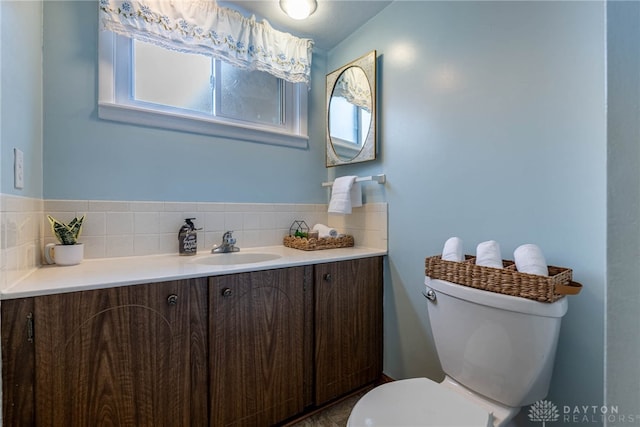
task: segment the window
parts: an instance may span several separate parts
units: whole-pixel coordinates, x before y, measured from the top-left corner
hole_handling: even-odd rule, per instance
[[[362,108],[351,103],[343,97],[333,97],[331,101],[331,108],[329,114],[329,120],[331,124],[331,137],[350,144],[358,145],[358,150],[362,147],[369,131],[369,125],[371,118],[371,113]]]
[[[264,72],[239,69],[209,56],[175,51],[137,40],[100,31],[100,72],[99,117],[105,119],[265,143],[307,148],[307,86],[302,83],[290,83]]]
[[[132,89],[130,99],[133,103],[140,102],[155,104],[160,108],[165,106],[213,115],[213,59],[204,55],[185,53],[169,50],[147,43],[133,40],[132,48],[132,73],[127,73],[121,77],[126,84],[127,80],[131,76]],[[127,103],[129,96],[128,92],[123,94],[127,97],[121,101]]]

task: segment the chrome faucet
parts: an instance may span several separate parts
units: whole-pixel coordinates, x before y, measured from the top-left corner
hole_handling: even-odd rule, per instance
[[[235,246],[236,240],[232,235],[233,231],[226,231],[223,236],[221,245],[216,245],[212,248],[211,253],[222,253],[237,252],[241,249]]]

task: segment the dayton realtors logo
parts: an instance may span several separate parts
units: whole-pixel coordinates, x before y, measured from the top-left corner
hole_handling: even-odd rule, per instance
[[[621,413],[617,405],[580,405],[570,406],[566,405],[562,407],[562,415],[559,409],[553,402],[545,400],[540,400],[530,406],[528,416],[529,420],[535,422],[542,422],[543,427],[549,422],[561,421],[564,424],[572,423],[582,425],[590,423],[597,423],[601,425],[605,422],[623,424],[640,424],[640,414],[628,413]]]
[[[528,416],[531,421],[538,422],[542,422],[543,427],[546,425],[546,422],[553,421],[557,421],[560,415],[556,406],[556,405],[549,401],[545,400],[541,400],[536,402],[530,407]]]

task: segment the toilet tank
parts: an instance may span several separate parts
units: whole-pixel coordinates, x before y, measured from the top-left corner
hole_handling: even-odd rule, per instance
[[[425,281],[428,289],[435,291],[435,299],[428,300],[428,313],[438,357],[445,373],[452,378],[474,392],[511,407],[519,407],[531,404],[546,397],[551,379],[561,321],[567,310],[567,298],[562,298],[553,303],[545,303],[476,289],[440,280],[433,280],[427,277]]]

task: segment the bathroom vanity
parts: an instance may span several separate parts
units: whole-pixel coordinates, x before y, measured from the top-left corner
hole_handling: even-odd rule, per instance
[[[119,425],[152,426],[175,426],[274,425],[329,402],[380,378],[382,369],[382,252],[359,249],[319,251],[313,254],[282,247],[279,259],[260,263],[222,266],[189,260],[168,261],[169,257],[149,257],[148,262],[164,264],[156,281],[141,282],[147,273],[144,266],[125,280],[114,263],[114,282],[100,282],[87,272],[101,271],[119,259],[83,263],[75,272],[67,270],[70,286],[66,288],[55,279],[44,280],[67,268],[50,267],[37,272],[43,282],[38,290],[38,276],[2,294],[3,417],[5,426],[43,425],[52,426]],[[182,273],[170,271],[172,261]]]

